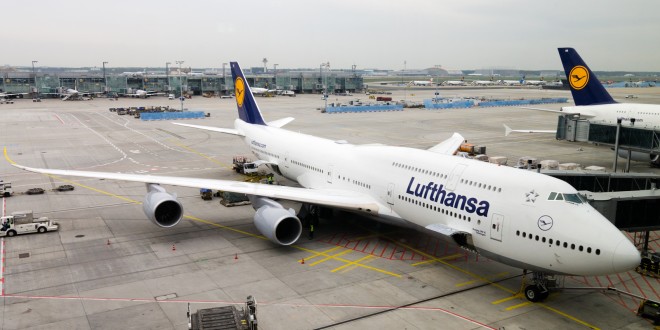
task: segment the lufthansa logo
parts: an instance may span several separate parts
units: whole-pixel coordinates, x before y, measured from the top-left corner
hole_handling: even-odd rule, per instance
[[[550,229],[553,225],[553,220],[550,216],[544,215],[538,219],[538,226],[542,231],[546,231]]]
[[[243,77],[238,77],[235,82],[235,94],[238,107],[242,107],[243,105],[244,100],[245,96],[245,84],[242,78]]]
[[[569,74],[569,82],[571,87],[575,90],[580,90],[584,88],[587,84],[589,80],[589,73],[587,69],[583,66],[576,66],[572,68]]]

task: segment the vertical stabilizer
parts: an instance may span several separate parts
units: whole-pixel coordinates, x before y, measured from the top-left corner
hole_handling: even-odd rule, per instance
[[[238,63],[239,62],[230,62],[231,72],[235,90],[235,98],[240,119],[251,124],[266,125],[265,121],[264,121],[260,111],[245,77]]]
[[[575,104],[578,106],[616,103],[600,82],[579,55],[575,49],[571,48],[558,48],[559,53]]]

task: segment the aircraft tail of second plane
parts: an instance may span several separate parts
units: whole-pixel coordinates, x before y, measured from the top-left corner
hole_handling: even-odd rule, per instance
[[[564,69],[574,99],[575,105],[579,106],[616,103],[587,65],[574,48],[558,48],[559,53]]]

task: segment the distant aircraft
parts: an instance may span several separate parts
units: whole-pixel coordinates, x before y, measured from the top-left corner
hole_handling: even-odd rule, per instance
[[[40,93],[46,95],[57,95],[63,101],[70,101],[83,100],[87,97],[90,97],[94,95],[99,95],[104,93],[102,92],[81,92],[76,89],[68,88],[66,89],[61,87],[61,91],[56,93]]]
[[[0,99],[9,99],[18,98],[22,98],[25,96],[30,94],[28,93],[8,93],[0,92]]]
[[[541,86],[543,86],[547,84],[547,82],[543,80],[523,80],[523,85]]]
[[[147,98],[151,96],[165,95],[165,93],[163,92],[149,91],[138,89],[133,93],[119,93],[118,95],[126,97],[139,98]]]
[[[575,104],[575,106],[562,107],[559,111],[545,109],[531,108],[526,109],[549,111],[571,114],[577,114],[593,123],[600,123],[616,125],[618,118],[635,119],[634,127],[655,129],[660,126],[660,105],[648,104],[619,103],[614,100],[574,48],[558,48],[559,53]],[[638,161],[649,161],[656,165],[660,165],[660,155],[631,151],[631,159]],[[628,158],[628,151],[619,149],[619,156]],[[539,132],[532,130],[510,130],[512,131]],[[630,121],[624,121],[622,125],[630,125]]]
[[[440,85],[447,86],[464,86],[466,85],[465,81],[459,80],[460,81],[452,80],[447,80],[449,81],[445,81]]]
[[[420,81],[414,80],[416,81],[411,81],[407,84],[409,85],[418,86],[429,86],[433,84],[433,79],[431,79],[427,81]]]
[[[504,85],[511,86],[518,86],[522,85],[522,84],[524,80],[520,79],[522,80],[500,80],[500,83]]]
[[[172,227],[182,219],[183,209],[175,194],[168,193],[162,185],[204,188],[248,194],[255,211],[254,224],[262,234],[276,244],[287,245],[295,243],[302,234],[302,226],[293,209],[287,209],[273,199],[281,199],[346,210],[392,224],[409,227],[450,240],[463,248],[508,265],[533,271],[533,284],[525,287],[525,296],[532,301],[540,301],[549,295],[545,282],[547,274],[598,275],[623,272],[640,265],[640,255],[634,245],[608,220],[592,208],[574,188],[564,181],[531,171],[520,170],[460,157],[453,155],[464,140],[457,132],[448,139],[426,150],[379,145],[356,145],[303,134],[280,128],[294,119],[289,117],[266,123],[238,63],[230,62],[239,118],[234,121],[234,128],[220,128],[187,124],[178,125],[233,135],[241,138],[259,159],[254,165],[267,165],[276,173],[296,182],[303,187],[294,187],[211,179],[32,168],[12,163],[16,167],[39,173],[140,182],[146,183],[148,192],[143,203],[144,212],[151,221],[162,227]]]
[[[271,89],[255,87],[252,90],[253,95],[261,95],[272,94],[270,95],[277,93],[277,90],[275,89]]]
[[[495,85],[495,82],[490,80],[478,80],[472,82],[472,85],[477,86],[490,86]]]

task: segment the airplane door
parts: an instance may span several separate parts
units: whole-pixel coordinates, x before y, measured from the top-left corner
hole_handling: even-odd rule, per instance
[[[331,165],[328,166],[327,177],[327,181],[328,183],[332,183],[333,177],[333,166]]]
[[[491,239],[496,240],[501,242],[502,240],[502,236],[504,221],[504,216],[499,214],[494,213],[491,219],[491,224],[490,233]]]
[[[390,183],[388,184],[387,197],[387,203],[391,206],[395,205],[394,204],[394,195],[395,185],[394,183]]]
[[[285,152],[284,159],[284,167],[289,168],[289,152],[287,152],[289,151]]]
[[[455,190],[456,187],[463,172],[467,166],[463,164],[459,164],[455,166],[455,167],[452,171],[448,180],[448,182],[446,186],[446,189],[451,191]]]

